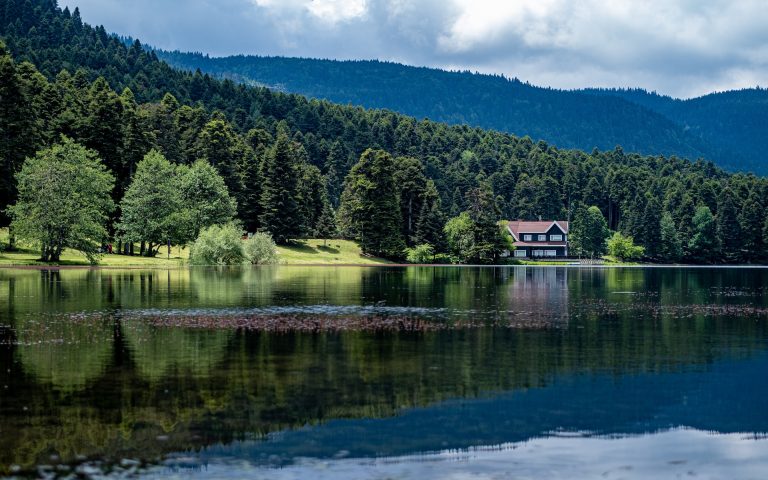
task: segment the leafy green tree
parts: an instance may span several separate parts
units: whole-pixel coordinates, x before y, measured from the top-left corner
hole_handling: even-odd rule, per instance
[[[243,247],[245,259],[250,263],[254,265],[266,265],[278,263],[278,254],[275,242],[269,234],[264,232],[257,232],[249,237],[245,242]]]
[[[42,261],[59,262],[64,247],[79,250],[94,264],[97,258],[97,251],[103,240],[107,238],[106,223],[114,207],[110,194],[114,185],[114,178],[107,170],[94,151],[89,150],[67,138],[62,138],[61,142],[41,151],[26,161],[16,177],[18,184],[18,201],[9,210],[14,231],[20,237],[40,244]]]
[[[234,223],[230,223],[225,225],[214,225],[203,229],[192,245],[190,251],[190,262],[195,265],[237,265],[243,263],[245,257],[243,248],[242,233],[242,229]]]
[[[426,264],[434,261],[435,253],[434,247],[429,244],[420,244],[406,250],[406,259],[409,263],[418,264]]]
[[[721,252],[725,259],[729,261],[736,261],[740,259],[742,255],[742,236],[741,227],[738,220],[738,212],[735,203],[734,195],[730,188],[726,188],[722,193],[718,202],[718,209],[716,218],[717,234],[720,244]]]
[[[662,260],[668,262],[674,262],[679,261],[682,256],[682,244],[680,239],[671,214],[665,211],[661,218],[660,225],[660,247],[658,253],[658,257]]]
[[[270,233],[278,244],[283,244],[294,238],[298,238],[302,232],[303,221],[297,202],[297,176],[298,170],[296,157],[286,131],[280,130],[274,145],[264,158],[261,168],[262,183],[260,204],[261,208],[260,224],[262,229]]]
[[[708,206],[702,205],[697,208],[693,218],[694,234],[689,243],[689,250],[693,259],[700,262],[710,262],[717,258],[719,250],[716,221]]]
[[[232,221],[237,211],[236,201],[230,196],[224,181],[215,168],[204,160],[198,160],[189,167],[178,170],[178,186],[180,197],[180,204],[178,208],[184,212],[187,229],[182,240],[190,241],[196,238],[202,229],[217,224],[225,224]]]
[[[644,247],[637,245],[635,245],[632,237],[625,236],[620,232],[616,232],[607,240],[607,248],[608,254],[621,261],[627,261],[639,259],[644,255]]]
[[[190,231],[188,211],[185,211],[180,184],[180,168],[170,162],[156,150],[151,150],[137,166],[135,175],[120,204],[122,214],[117,230],[122,239],[127,242],[148,242],[148,247],[144,252],[149,256],[154,256],[160,246],[168,242],[184,244]],[[195,176],[190,177],[189,195],[197,195],[193,191]],[[199,167],[198,174],[204,170]]]
[[[396,258],[401,257],[406,246],[402,233],[402,221],[398,191],[395,182],[395,164],[391,156],[383,150],[369,150],[365,151],[346,179],[339,214],[342,230],[353,234],[359,240],[363,253]]]
[[[595,205],[588,208],[582,207],[578,209],[569,230],[570,251],[574,254],[580,256],[586,256],[591,258],[602,256],[606,251],[606,240],[609,234],[607,223],[603,215]]]
[[[474,225],[468,212],[464,212],[459,215],[448,220],[445,225],[444,230],[450,254],[460,263],[467,263],[470,259],[474,244]]]

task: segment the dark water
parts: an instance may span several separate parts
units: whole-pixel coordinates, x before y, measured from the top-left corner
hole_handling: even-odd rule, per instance
[[[0,476],[116,476],[230,478],[633,478],[768,478],[768,269],[627,268],[623,269],[532,267],[493,268],[281,267],[256,269],[104,270],[79,269],[55,271],[0,269]],[[446,327],[409,331],[367,331],[267,332],[231,327],[240,318],[415,318]],[[178,326],[178,318],[207,319],[203,327]],[[208,329],[215,321],[230,327]]]

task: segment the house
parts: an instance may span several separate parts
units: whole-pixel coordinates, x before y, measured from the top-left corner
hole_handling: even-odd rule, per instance
[[[568,235],[569,221],[525,221],[519,220],[508,222],[507,228],[512,237],[515,246],[514,257],[519,258],[548,257],[568,257]]]

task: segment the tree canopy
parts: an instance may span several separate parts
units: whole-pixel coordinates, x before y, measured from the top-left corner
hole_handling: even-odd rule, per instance
[[[26,160],[17,176],[18,200],[9,210],[12,220],[13,231],[21,238],[37,243],[40,247],[42,261],[58,262],[64,248],[71,248],[83,252],[91,262],[96,262],[98,250],[108,235],[106,227],[109,216],[115,206],[110,195],[114,186],[114,179],[96,153],[65,137],[59,142]]]

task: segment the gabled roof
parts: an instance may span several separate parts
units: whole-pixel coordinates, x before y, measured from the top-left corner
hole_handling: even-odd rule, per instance
[[[518,220],[508,222],[508,228],[514,239],[519,241],[519,234],[543,234],[548,232],[555,224],[563,233],[568,234],[569,222],[560,220],[550,221],[524,221]]]

